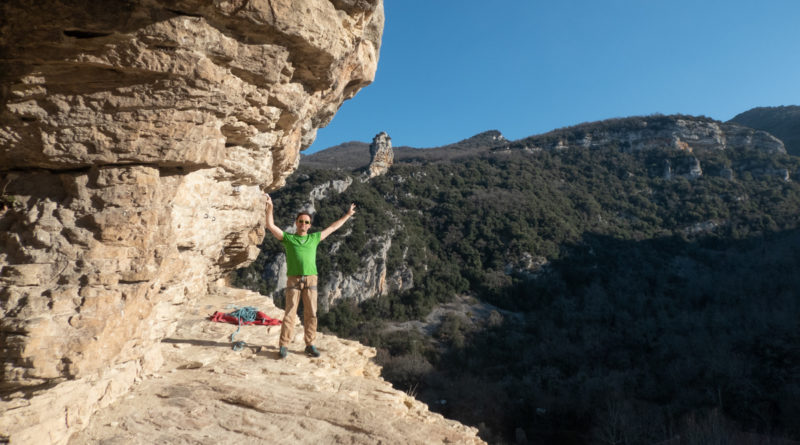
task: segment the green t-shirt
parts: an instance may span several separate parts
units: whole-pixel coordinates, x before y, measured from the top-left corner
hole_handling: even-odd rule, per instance
[[[316,232],[301,236],[284,232],[282,243],[285,247],[287,263],[287,276],[312,275],[317,275],[316,262],[316,249],[321,240],[321,232]]]

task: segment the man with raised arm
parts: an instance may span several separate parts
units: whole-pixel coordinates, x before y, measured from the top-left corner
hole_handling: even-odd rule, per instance
[[[317,319],[317,284],[316,251],[318,244],[343,225],[355,212],[356,206],[353,202],[345,215],[320,232],[308,233],[311,226],[311,215],[306,212],[298,213],[295,220],[296,234],[286,233],[275,225],[273,215],[273,204],[268,194],[266,200],[266,227],[275,238],[281,241],[285,248],[287,265],[287,277],[285,311],[279,342],[279,353],[281,358],[286,358],[288,354],[288,345],[292,338],[298,306],[301,298],[303,303],[304,318],[303,323],[304,329],[305,353],[313,357],[319,357],[320,353],[313,343],[316,337]]]

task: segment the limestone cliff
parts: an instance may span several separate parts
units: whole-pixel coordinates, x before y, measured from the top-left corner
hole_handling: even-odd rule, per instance
[[[319,292],[321,297],[320,303],[326,310],[341,300],[352,300],[358,303],[378,296],[385,295],[391,291],[406,290],[413,287],[413,273],[405,264],[390,274],[387,267],[389,250],[391,246],[394,231],[374,237],[368,241],[375,248],[373,253],[362,258],[358,270],[346,275],[335,266],[320,286]],[[337,246],[334,246],[329,250],[333,251]]]
[[[788,153],[796,156],[800,156],[800,106],[794,105],[788,106],[766,107],[757,107],[746,111],[735,116],[728,122],[746,126],[755,129],[765,131],[777,137],[784,143]]]
[[[702,151],[721,151],[730,150],[768,153],[772,155],[785,155],[787,151],[782,141],[769,133],[732,123],[725,123],[702,117],[678,115],[664,116],[649,116],[612,119],[569,127],[511,142],[497,150],[515,149],[530,152],[545,150],[560,150],[571,148],[599,149],[605,147],[615,147],[625,152],[665,149],[682,153],[684,157],[673,163],[666,159],[659,174],[666,179],[680,178],[695,179],[706,174],[695,154]],[[731,179],[737,174],[749,173],[757,177],[768,176],[778,177],[788,181],[793,173],[785,169],[773,169],[768,162],[732,163],[729,167],[717,168],[709,172],[713,176]]]
[[[389,255],[394,231],[389,232],[373,236],[366,243],[372,247],[372,253],[361,258],[358,269],[351,273],[343,273],[335,263],[329,273],[321,277],[318,296],[320,309],[325,311],[341,300],[350,300],[360,302],[395,291],[409,290],[414,284],[413,271],[403,261],[398,269],[390,273],[388,269]],[[286,259],[283,251],[270,252],[263,269],[254,273],[260,273],[265,281],[275,284],[275,289],[271,294],[273,298],[282,298],[286,287]],[[327,256],[334,257],[340,246],[338,243],[320,245]],[[396,230],[403,230],[400,226]]]
[[[57,443],[84,426],[92,413],[123,395],[135,380],[155,371],[163,363],[159,342],[173,331],[188,302],[203,296],[211,284],[223,279],[233,269],[254,260],[263,235],[263,192],[277,189],[297,166],[300,151],[314,140],[316,129],[328,123],[342,102],[374,79],[383,25],[382,0],[215,0],[141,0],[97,2],[78,0],[8,1],[0,6],[0,182],[4,204],[0,216],[0,343],[3,352],[0,376],[0,436],[20,444],[44,430],[52,434],[50,442]]]
[[[373,140],[370,146],[370,163],[368,167],[368,174],[370,178],[384,174],[392,166],[394,159],[394,154],[392,148],[391,139],[386,132],[381,132],[373,138]]]
[[[662,115],[614,119],[578,125],[523,139],[509,144],[509,148],[522,148],[528,150],[556,150],[574,146],[588,148],[597,148],[612,145],[618,146],[622,151],[635,151],[659,148],[672,148],[689,152],[699,150],[754,149],[772,153],[787,153],[784,144],[771,134],[734,124],[715,121],[709,118],[679,115],[663,116]]]

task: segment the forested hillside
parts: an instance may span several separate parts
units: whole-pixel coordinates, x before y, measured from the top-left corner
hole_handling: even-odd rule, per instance
[[[387,268],[409,268],[414,274],[414,287],[360,303],[342,302],[320,317],[322,327],[377,347],[387,380],[413,393],[443,414],[480,427],[483,438],[493,443],[535,442],[552,443],[755,443],[766,437],[800,440],[800,274],[800,186],[796,181],[800,158],[759,147],[718,149],[676,149],[674,144],[631,151],[610,140],[605,145],[588,148],[573,144],[531,149],[534,144],[524,141],[476,150],[472,157],[446,160],[414,159],[399,161],[386,174],[361,183],[358,172],[300,169],[274,197],[278,220],[290,222],[316,184],[349,176],[356,178],[344,192],[327,197],[319,206],[314,225],[321,228],[338,218],[350,201],[360,206],[349,228],[330,237],[337,250],[319,256],[321,281],[333,269],[353,272],[374,246],[368,241],[377,233],[393,233]],[[460,294],[497,308],[485,321],[450,314],[431,333],[390,328],[400,321],[418,319]],[[260,260],[238,274],[237,284],[263,291],[274,288],[261,274],[268,253],[281,250],[277,242],[267,238]],[[563,130],[558,137],[567,141],[585,140],[585,132]]]

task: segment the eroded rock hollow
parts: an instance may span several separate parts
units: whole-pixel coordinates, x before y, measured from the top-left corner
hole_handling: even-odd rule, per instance
[[[383,27],[382,0],[142,0],[93,2],[84,0],[7,0],[0,7],[0,200],[0,345],[2,349],[0,434],[6,436],[57,423],[67,429],[126,391],[133,381],[159,366],[161,358],[153,346],[172,331],[186,301],[204,295],[233,269],[254,260],[263,235],[263,192],[277,189],[297,166],[300,151],[313,141],[317,128],[327,124],[341,105],[374,79]]]

